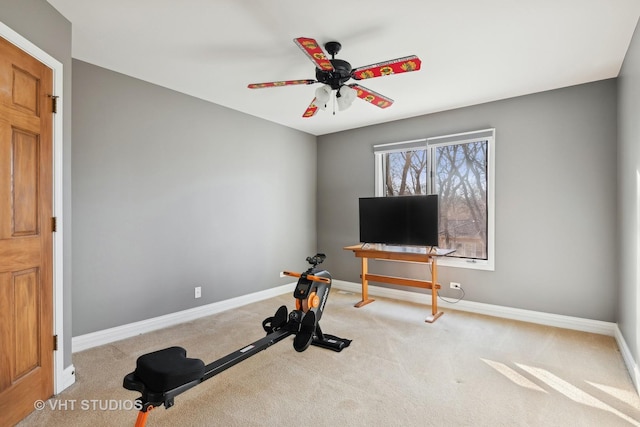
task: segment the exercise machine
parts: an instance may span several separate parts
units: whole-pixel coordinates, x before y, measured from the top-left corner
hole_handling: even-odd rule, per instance
[[[326,255],[319,253],[306,259],[311,266],[305,273],[283,271],[284,275],[298,278],[293,295],[295,299],[295,309],[289,313],[286,306],[279,307],[274,316],[266,318],[262,323],[266,336],[207,365],[201,359],[187,358],[185,348],[175,346],[142,355],[136,360],[136,369],[125,376],[123,383],[125,389],[141,392],[141,396],[136,401],[136,406],[139,410],[135,427],[145,427],[149,412],[154,408],[164,405],[166,410],[173,406],[175,397],[278,342],[294,334],[293,347],[298,352],[304,351],[311,345],[317,346],[339,352],[350,345],[352,341],[323,333],[319,324],[330,291],[332,280],[330,273],[318,267],[325,259]]]

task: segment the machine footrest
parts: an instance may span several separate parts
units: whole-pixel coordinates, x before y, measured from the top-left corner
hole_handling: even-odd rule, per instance
[[[350,345],[352,341],[347,339],[337,337],[332,335],[324,334],[322,339],[317,337],[311,342],[311,346],[312,345],[332,350],[339,352]]]

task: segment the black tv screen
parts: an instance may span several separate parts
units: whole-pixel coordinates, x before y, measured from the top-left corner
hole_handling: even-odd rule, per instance
[[[360,242],[365,243],[380,243],[394,245],[421,246],[438,246],[438,200],[437,195],[414,195],[411,196],[371,197],[359,199]]]

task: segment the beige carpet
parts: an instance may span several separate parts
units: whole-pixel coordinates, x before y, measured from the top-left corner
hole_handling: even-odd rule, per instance
[[[175,406],[166,411],[163,407],[151,411],[147,426],[565,426],[640,426],[640,402],[613,337],[609,337],[449,310],[433,324],[423,322],[431,307],[381,298],[360,309],[352,307],[360,296],[333,289],[320,324],[324,332],[354,340],[350,347],[339,353],[315,347],[297,354],[290,337],[177,397]],[[170,328],[73,354],[77,382],[24,420],[18,426],[133,426],[138,411],[126,409],[139,394],[123,389],[122,378],[134,369],[137,356],[173,345],[183,346],[191,357],[198,357],[208,363],[263,337],[261,322],[283,304],[292,309],[293,297],[285,295]]]

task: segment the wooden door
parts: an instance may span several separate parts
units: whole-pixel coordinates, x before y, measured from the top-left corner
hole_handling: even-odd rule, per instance
[[[53,393],[53,356],[52,213],[52,70],[0,37],[0,426],[13,425],[33,411],[35,400],[47,400]]]

